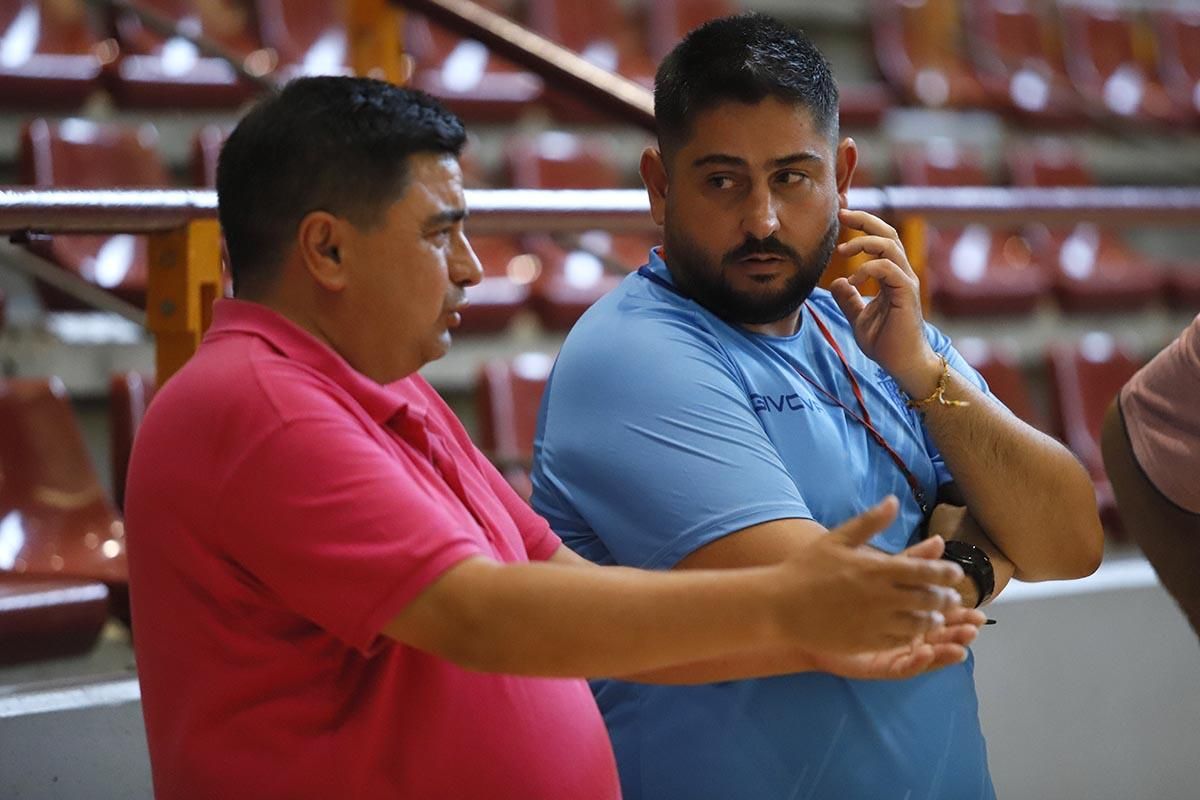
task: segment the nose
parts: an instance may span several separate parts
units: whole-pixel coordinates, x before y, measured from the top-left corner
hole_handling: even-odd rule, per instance
[[[746,198],[742,222],[742,233],[760,240],[765,239],[777,232],[779,228],[779,223],[776,205],[777,199],[767,184],[763,183],[752,187]]]
[[[463,287],[476,285],[481,282],[483,275],[482,266],[465,234],[459,236],[459,246],[454,249],[450,263],[450,279],[456,284]]]

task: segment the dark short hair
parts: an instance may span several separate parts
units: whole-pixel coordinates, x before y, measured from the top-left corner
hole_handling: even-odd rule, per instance
[[[376,224],[391,203],[403,193],[408,175],[407,159],[411,154],[428,152],[460,155],[466,135],[461,121],[427,94],[373,79],[349,77],[313,77],[296,79],[254,107],[240,122],[221,149],[217,173],[219,215],[237,295],[255,295],[268,290],[305,214],[323,209],[365,228]]]
[[[838,90],[827,61],[806,34],[761,13],[748,13],[712,20],[691,31],[663,60],[656,73],[654,94],[658,141],[664,156],[674,153],[690,137],[692,124],[698,114],[726,102],[755,104],[769,96],[807,108],[817,128],[835,139],[838,132]]]

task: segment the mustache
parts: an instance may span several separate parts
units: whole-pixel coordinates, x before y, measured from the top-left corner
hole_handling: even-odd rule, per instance
[[[728,252],[722,260],[726,263],[731,263],[751,256],[768,255],[780,256],[799,263],[799,256],[796,251],[773,236],[762,239],[749,237],[738,247]]]

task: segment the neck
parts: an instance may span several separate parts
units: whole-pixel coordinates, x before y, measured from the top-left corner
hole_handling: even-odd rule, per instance
[[[803,309],[803,305],[785,317],[773,322],[762,324],[741,324],[742,329],[762,335],[781,337],[791,336],[799,330],[801,313]]]

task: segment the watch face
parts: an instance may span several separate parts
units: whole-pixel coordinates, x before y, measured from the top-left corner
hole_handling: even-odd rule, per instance
[[[977,586],[980,605],[989,599],[994,590],[994,573],[990,560],[985,551],[972,544],[956,540],[948,540],[945,544],[944,558],[959,564]]]
[[[945,545],[945,552],[948,557],[960,563],[983,564],[990,564],[990,560],[985,552],[980,548],[969,543],[956,540],[948,540]]]

